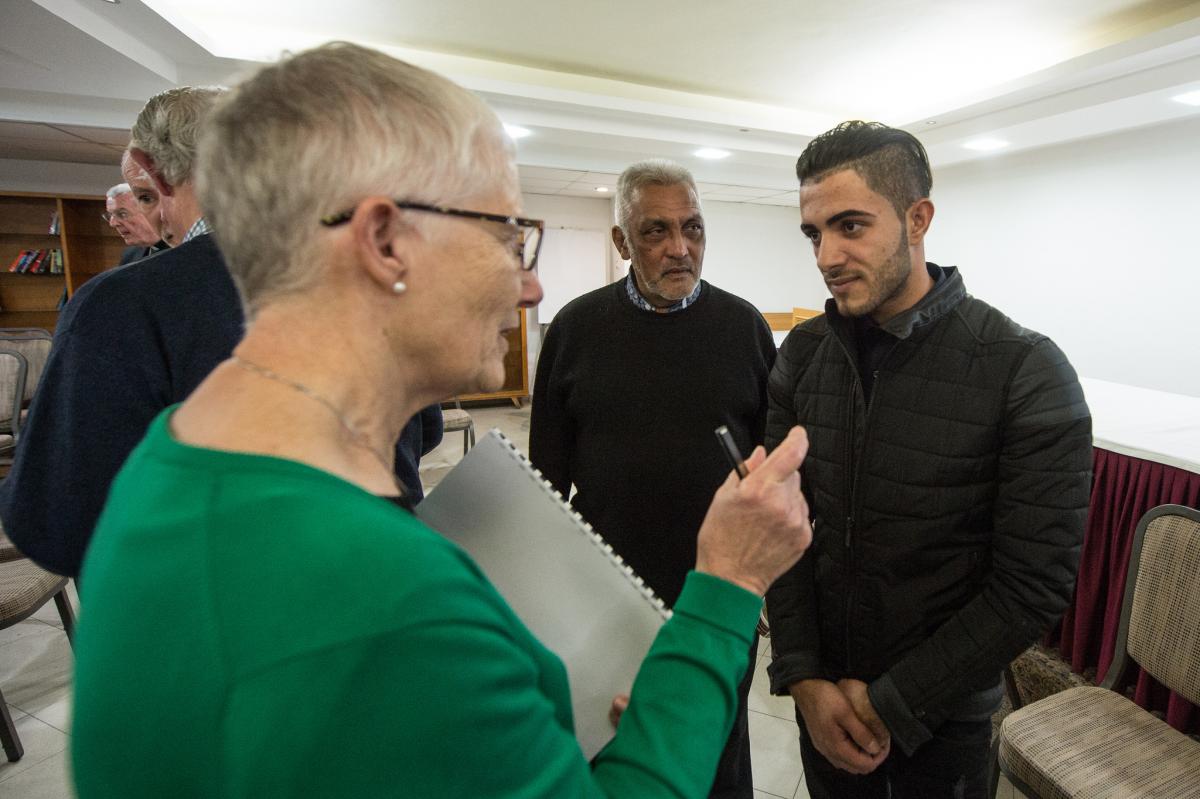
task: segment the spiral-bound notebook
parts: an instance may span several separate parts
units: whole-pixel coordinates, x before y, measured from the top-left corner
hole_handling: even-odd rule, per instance
[[[548,483],[517,448],[500,431],[492,429],[417,507],[416,516],[467,551],[534,635],[565,662],[569,680],[577,739],[589,760],[608,742],[614,732],[607,715],[614,695],[629,692],[641,662],[670,611]]]

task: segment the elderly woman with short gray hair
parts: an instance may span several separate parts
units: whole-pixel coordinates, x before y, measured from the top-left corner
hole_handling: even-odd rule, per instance
[[[478,98],[436,75],[354,45],[333,44],[267,66],[219,101],[201,142],[198,192],[247,309],[246,337],[187,401],[161,415],[119,475],[89,552],[79,635],[73,747],[74,773],[80,797],[300,796],[523,797],[704,797],[735,710],[735,693],[766,587],[801,556],[812,536],[796,473],[807,444],[798,428],[770,457],[756,449],[745,481],[732,476],[716,495],[700,536],[696,569],[643,664],[614,740],[589,765],[575,740],[565,668],[528,631],[465,553],[414,518],[392,473],[392,444],[412,413],[458,392],[496,389],[503,380],[504,333],[542,296],[535,270],[540,222],[522,219],[512,149],[497,119]]]

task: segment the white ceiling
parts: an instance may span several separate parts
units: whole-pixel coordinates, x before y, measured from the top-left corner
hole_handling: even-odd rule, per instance
[[[608,0],[604,3],[476,0],[204,0],[0,0],[0,157],[116,164],[124,135],[145,98],[173,84],[230,83],[254,62],[334,38],[358,40],[446,74],[483,95],[505,120],[533,131],[517,145],[526,191],[595,197],[627,163],[645,157],[668,157],[692,167],[707,199],[795,205],[794,160],[809,138],[846,118],[878,119],[918,134],[937,168],[986,155],[962,148],[964,141],[984,135],[1009,141],[1008,152],[1081,139],[1200,113],[1169,98],[1200,87],[1200,3],[1177,0],[839,0],[704,2],[693,0]],[[700,146],[725,148],[733,154],[721,161],[701,161],[692,154]]]

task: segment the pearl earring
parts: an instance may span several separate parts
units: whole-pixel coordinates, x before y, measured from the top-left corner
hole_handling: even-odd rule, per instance
[[[396,295],[403,294],[407,290],[407,286],[404,282],[400,281],[396,281],[392,286],[392,290]]]

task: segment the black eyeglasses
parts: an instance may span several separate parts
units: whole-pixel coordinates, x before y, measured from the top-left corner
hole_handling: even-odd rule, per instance
[[[423,211],[470,219],[489,221],[517,228],[518,236],[516,243],[518,256],[523,270],[528,271],[536,268],[545,222],[540,220],[444,207],[398,200],[394,200],[395,205],[401,209]],[[333,227],[348,222],[354,214],[354,208],[340,213],[321,217],[321,225]]]

